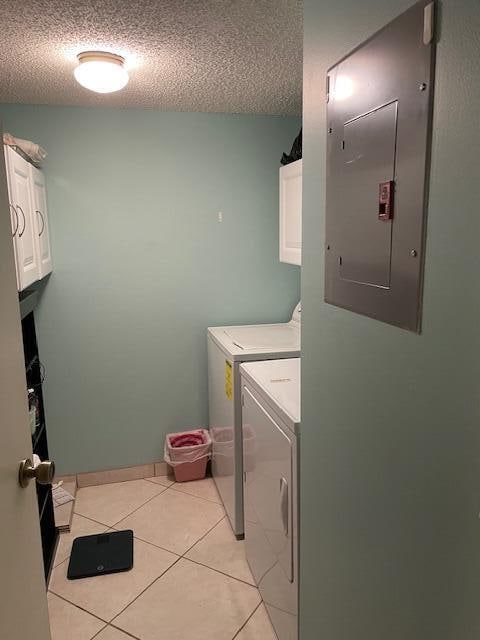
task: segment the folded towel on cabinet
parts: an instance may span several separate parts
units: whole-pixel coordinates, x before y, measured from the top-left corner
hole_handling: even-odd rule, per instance
[[[41,163],[47,156],[47,152],[40,146],[32,141],[16,138],[8,133],[4,133],[3,138],[4,145],[15,146],[19,148],[35,163]]]

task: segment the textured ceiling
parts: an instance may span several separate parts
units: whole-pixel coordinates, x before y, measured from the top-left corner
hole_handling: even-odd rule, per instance
[[[0,0],[2,31],[0,42],[0,102],[154,108],[171,111],[203,111],[272,114],[301,114],[302,76],[302,4],[301,0],[118,0]],[[130,82],[122,91],[108,95],[93,94],[76,83],[73,76],[77,52],[91,49],[109,50],[124,55],[128,62]]]

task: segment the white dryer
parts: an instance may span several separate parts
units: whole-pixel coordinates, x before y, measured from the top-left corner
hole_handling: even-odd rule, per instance
[[[243,453],[240,382],[239,366],[242,362],[299,357],[300,353],[301,306],[299,302],[294,311],[291,320],[286,323],[216,327],[208,328],[209,427],[212,439],[212,473],[235,535],[240,539],[244,534],[243,499]],[[250,446],[247,438],[246,447]]]
[[[247,559],[279,640],[298,640],[298,521],[299,466],[298,461],[300,418],[300,359],[286,359],[243,364],[240,368],[243,407],[242,412],[243,430],[249,445],[244,447],[244,471],[245,541]]]

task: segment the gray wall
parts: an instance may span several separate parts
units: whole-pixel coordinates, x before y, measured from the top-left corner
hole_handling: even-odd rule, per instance
[[[60,472],[77,472],[144,463],[163,458],[164,433],[207,424],[206,327],[217,324],[287,320],[299,296],[299,269],[278,262],[278,166],[282,151],[289,149],[301,123],[298,118],[176,113],[146,111],[3,105],[0,110],[7,131],[42,144],[50,152],[44,169],[47,175],[51,231],[55,271],[46,287],[37,317],[41,357],[47,366],[46,395],[49,441]],[[223,211],[223,224],[217,222],[217,211]]]
[[[478,518],[480,503],[480,284],[480,179],[479,168],[480,146],[480,5],[477,0],[446,0],[441,3],[424,301],[423,333],[419,336],[323,303],[325,197],[325,71],[331,64],[410,5],[410,0],[338,0],[329,3],[305,0],[304,147],[304,179],[302,299],[302,346],[301,541],[301,640],[474,640],[480,636],[480,522]]]

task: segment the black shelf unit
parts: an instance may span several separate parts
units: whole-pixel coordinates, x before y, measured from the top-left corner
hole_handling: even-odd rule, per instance
[[[22,319],[22,327],[25,363],[27,389],[33,388],[39,401],[40,417],[40,424],[32,435],[32,447],[33,453],[38,455],[41,460],[48,460],[49,456],[42,384],[44,377],[44,370],[39,357],[33,309],[28,309],[26,314]],[[48,581],[53,562],[58,537],[58,533],[55,523],[54,511],[51,486],[36,485],[39,512],[43,557],[46,583]]]

